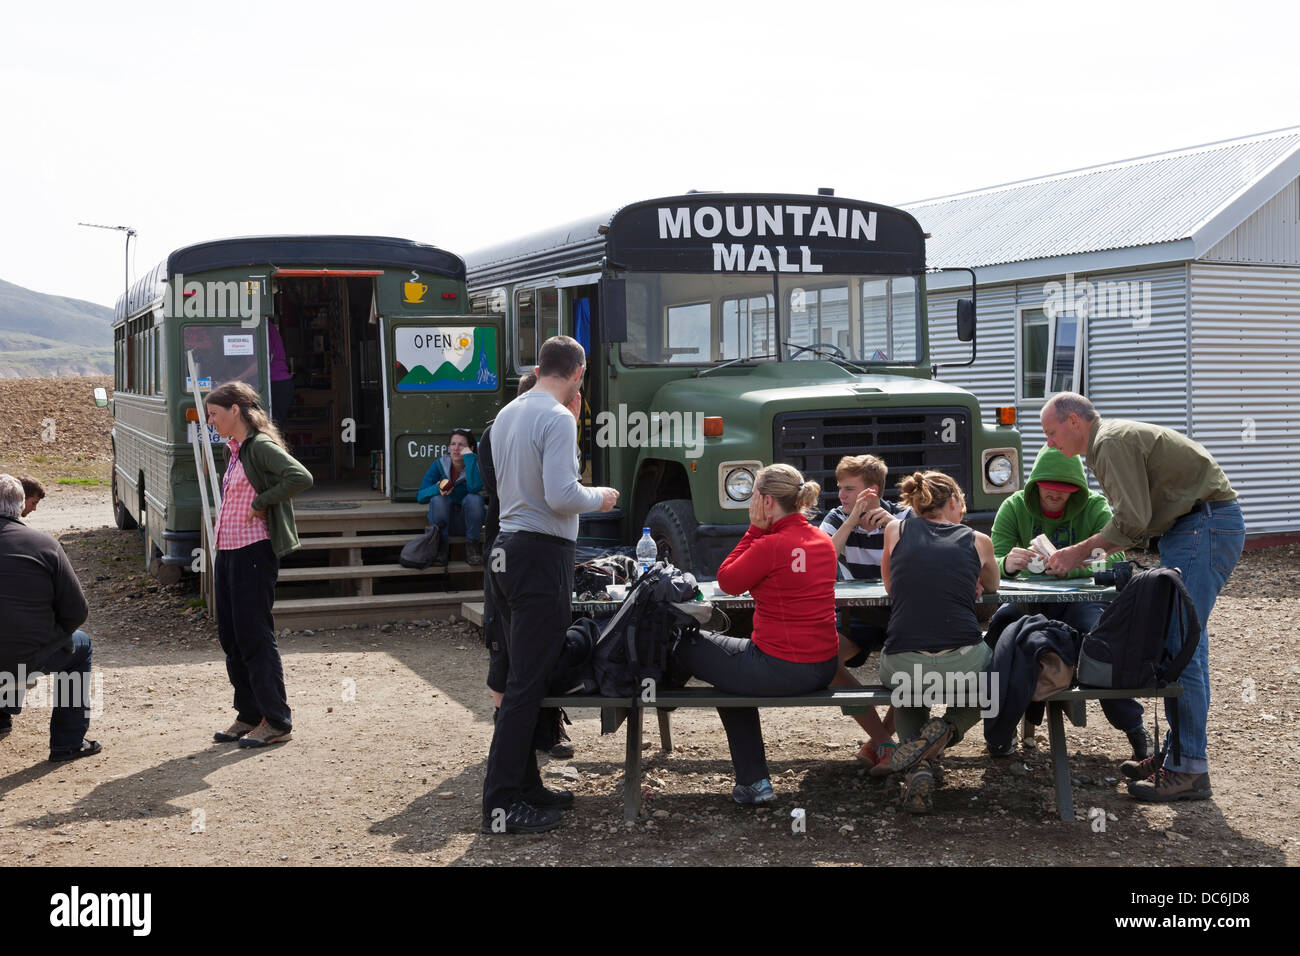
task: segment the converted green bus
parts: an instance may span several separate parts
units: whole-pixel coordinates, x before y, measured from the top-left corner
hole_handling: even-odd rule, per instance
[[[280,423],[291,450],[332,497],[371,496],[411,502],[431,460],[441,454],[452,426],[482,427],[504,400],[500,319],[466,316],[465,268],[461,258],[434,246],[397,238],[352,236],[275,236],[219,240],[179,248],[130,287],[116,305],[112,493],[118,527],[141,527],[159,566],[173,572],[191,565],[200,541],[201,505],[190,435],[199,428],[207,440],[221,443],[195,407],[185,354],[194,352],[201,393],[237,378],[255,387]],[[272,409],[268,337],[273,323],[282,339],[292,375],[293,396],[286,409]]]
[[[636,204],[467,255],[471,313],[506,315],[506,376],[511,386],[535,364],[538,344],[557,332],[575,336],[588,350],[582,443],[587,465],[584,480],[620,489],[620,507],[610,516],[584,515],[584,533],[632,543],[647,524],[664,554],[680,566],[711,574],[745,530],[754,474],[762,464],[786,461],[823,486],[822,507],[835,506],[834,466],[844,454],[872,452],[887,460],[891,499],[902,476],[918,469],[941,469],[957,479],[966,493],[972,525],[988,528],[999,504],[1019,486],[1020,438],[1013,426],[985,424],[972,393],[932,380],[926,309],[924,235],[917,221],[903,210],[830,196],[694,193]],[[974,334],[973,302],[966,302],[970,335]]]

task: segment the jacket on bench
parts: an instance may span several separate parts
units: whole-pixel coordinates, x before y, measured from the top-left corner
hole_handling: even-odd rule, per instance
[[[1041,723],[1045,704],[1034,700],[1041,675],[1045,668],[1049,677],[1063,676],[1066,687],[1077,663],[1081,636],[1073,627],[1038,614],[1022,617],[1008,625],[997,639],[989,669],[998,700],[995,715],[984,720],[984,736],[991,748],[1004,748],[1013,741],[1018,723],[1027,715],[1034,724]]]

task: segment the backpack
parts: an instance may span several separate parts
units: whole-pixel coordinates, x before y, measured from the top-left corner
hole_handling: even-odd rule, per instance
[[[421,535],[404,545],[399,558],[399,562],[402,567],[421,570],[429,567],[433,564],[439,549],[441,529],[436,525],[428,525]]]
[[[595,678],[603,696],[629,697],[641,695],[646,679],[665,689],[675,682],[670,666],[670,656],[678,641],[708,620],[712,612],[711,604],[692,600],[700,593],[694,576],[662,561],[656,563],[633,584],[617,613],[606,622],[595,648],[593,659]]]
[[[1175,682],[1194,653],[1200,638],[1201,626],[1195,606],[1178,569],[1160,567],[1134,572],[1131,578],[1105,610],[1094,629],[1083,638],[1077,671],[1080,685],[1103,688],[1135,688],[1158,687]],[[1183,626],[1183,644],[1176,657],[1171,658],[1165,649],[1170,622],[1175,619]]]

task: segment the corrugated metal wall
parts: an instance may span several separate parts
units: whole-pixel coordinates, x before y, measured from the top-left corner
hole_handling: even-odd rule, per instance
[[[1300,486],[1300,426],[1300,272],[1295,269],[1207,263],[1191,263],[1192,331],[1192,381],[1191,412],[1193,436],[1211,451],[1240,495],[1249,532],[1300,530],[1300,510],[1296,504]]]
[[[1104,416],[1148,421],[1186,432],[1188,416],[1186,402],[1186,268],[1182,265],[1157,269],[1075,276],[1075,282],[1151,283],[1130,311],[1138,312],[1149,290],[1150,315],[1110,314],[1100,298],[1088,318],[1084,391]],[[1064,275],[1037,281],[978,290],[979,350],[976,364],[968,369],[942,369],[938,378],[972,391],[979,398],[986,420],[993,421],[995,406],[1014,403],[1016,391],[1015,322],[1018,307],[1042,307],[1048,295],[1045,285],[1054,279],[1064,283]],[[969,357],[969,346],[955,339],[955,300],[968,292],[959,289],[929,296],[931,349],[934,362],[959,361]],[[1041,399],[1020,403],[1017,415],[1025,454],[1024,475],[1028,475],[1044,438],[1039,421]]]
[[[1255,264],[1300,265],[1300,178],[1293,181],[1236,228],[1205,255],[1204,260]]]

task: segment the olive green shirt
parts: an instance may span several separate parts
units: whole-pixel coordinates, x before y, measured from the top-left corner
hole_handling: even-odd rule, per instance
[[[253,508],[267,511],[268,532],[273,550],[277,557],[282,557],[300,547],[290,497],[313,486],[313,479],[309,471],[273,440],[257,431],[251,429],[240,450],[240,459],[249,482],[257,494],[252,503]]]
[[[1221,468],[1202,445],[1171,429],[1143,422],[1100,418],[1092,424],[1085,456],[1088,464],[1111,505],[1114,516],[1099,532],[1109,547],[1126,548],[1163,533],[1201,501],[1234,500],[1237,496]]]

